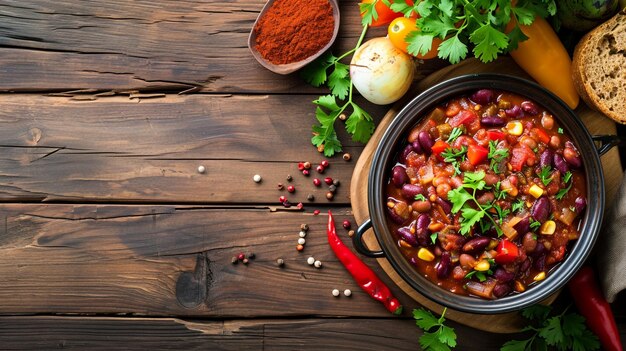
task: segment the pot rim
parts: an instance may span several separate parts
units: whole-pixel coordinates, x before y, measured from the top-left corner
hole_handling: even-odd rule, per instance
[[[421,294],[443,306],[465,312],[488,314],[510,312],[524,308],[547,298],[565,285],[580,267],[588,256],[597,238],[602,221],[605,203],[604,178],[599,156],[590,134],[575,113],[560,99],[549,91],[533,82],[517,77],[501,74],[481,73],[460,76],[446,80],[426,90],[410,101],[397,115],[384,133],[373,157],[369,173],[368,188],[368,209],[374,233],[384,253],[391,265],[404,281]],[[547,278],[524,292],[507,296],[494,300],[489,300],[455,294],[439,287],[418,273],[400,252],[389,229],[387,216],[382,208],[384,196],[384,186],[387,182],[389,169],[401,145],[406,144],[402,138],[407,134],[408,130],[422,121],[428,111],[440,103],[465,92],[484,88],[508,91],[530,99],[552,113],[571,137],[579,151],[583,162],[586,180],[588,205],[582,222],[579,239],[569,248],[567,257],[550,271]]]

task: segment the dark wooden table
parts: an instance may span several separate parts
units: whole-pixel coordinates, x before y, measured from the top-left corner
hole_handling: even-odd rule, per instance
[[[246,46],[247,35],[264,1],[6,1],[0,1],[0,202],[0,287],[0,349],[208,349],[212,350],[375,349],[417,350],[420,333],[410,317],[411,309],[419,306],[397,288],[391,287],[407,309],[403,315],[395,318],[358,288],[327,246],[324,229],[326,216],[313,216],[313,210],[333,210],[338,220],[351,219],[349,188],[354,164],[363,148],[341,132],[340,137],[354,161],[346,162],[335,156],[326,175],[342,180],[336,198],[329,203],[322,188],[316,188],[297,171],[297,161],[320,162],[323,158],[309,142],[311,125],[315,122],[313,100],[324,91],[307,86],[297,75],[279,76],[266,71],[252,58]],[[453,322],[461,350],[493,350],[516,335],[490,334]],[[342,26],[335,51],[340,53],[353,46],[361,29],[354,1],[342,1]],[[306,202],[304,211],[279,207],[277,185],[291,173],[297,192],[289,199]],[[622,335],[626,341],[625,296],[614,305]],[[304,252],[295,251],[301,222],[311,226]],[[446,65],[437,59],[421,66],[418,79]],[[257,255],[248,265],[230,263],[232,257],[242,252]],[[362,103],[379,120],[390,108]],[[352,289],[352,297],[333,298],[330,291]],[[323,269],[315,269],[305,262],[310,255],[323,262]],[[365,259],[388,283],[392,284],[374,260]],[[259,185],[251,180],[256,173],[264,178]],[[308,192],[317,196],[313,204],[306,201]],[[279,257],[287,263],[282,269],[275,264]],[[384,35],[382,30],[372,30],[368,36]],[[201,164],[207,169],[203,175],[196,171]]]

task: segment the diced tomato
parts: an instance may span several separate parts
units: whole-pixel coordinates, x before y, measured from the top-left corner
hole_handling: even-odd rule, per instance
[[[453,146],[453,147],[458,149],[462,147],[463,146],[469,147],[469,145],[475,145],[477,144],[476,140],[470,137],[465,135],[461,135],[454,141]]]
[[[550,136],[542,129],[538,128],[533,128],[532,131],[536,134],[540,141],[546,144],[548,144],[550,140]]]
[[[469,110],[463,110],[449,120],[448,123],[453,127],[457,127],[461,125],[466,125],[464,126],[469,127],[473,122],[477,120],[477,116],[473,111]]]
[[[467,155],[468,159],[473,166],[475,166],[487,160],[487,158],[489,151],[485,147],[478,145],[470,145],[468,148]]]
[[[438,157],[440,159],[442,159],[441,153],[443,153],[446,149],[451,148],[449,144],[441,140],[437,140],[433,146],[432,147],[432,153]]]
[[[523,144],[519,144],[521,145],[515,147],[512,151],[512,155],[510,163],[513,171],[521,171],[524,165],[527,164],[528,160],[532,158],[534,160],[536,157],[533,151],[527,146]]]
[[[506,138],[506,134],[504,132],[496,130],[488,130],[487,133],[489,140],[494,140],[492,141],[499,140],[503,140]]]
[[[514,262],[518,258],[519,254],[519,250],[517,246],[513,243],[507,239],[502,239],[499,243],[496,248],[497,256],[496,254],[495,259],[496,263],[501,264],[508,264]]]

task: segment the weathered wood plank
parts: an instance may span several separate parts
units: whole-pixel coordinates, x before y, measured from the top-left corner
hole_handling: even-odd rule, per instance
[[[318,189],[312,185],[311,180],[298,173],[297,162],[307,160],[318,164],[324,157],[310,144],[311,126],[315,123],[313,95],[221,96],[207,95],[175,96],[137,101],[121,97],[101,98],[95,101],[77,102],[64,97],[52,97],[32,95],[0,95],[0,149],[0,201],[164,202],[193,203],[277,203],[281,194],[276,187],[278,182],[286,183],[285,177],[292,173],[298,192],[289,198],[295,202],[306,201],[306,195],[311,191],[321,203],[326,203],[324,187]],[[342,180],[335,202],[346,203],[353,165],[360,153],[362,145],[351,141],[339,120],[336,127],[347,151],[353,154],[353,162],[344,162],[339,155],[332,160],[326,175]],[[379,120],[385,112],[384,107],[374,107],[370,112]],[[265,180],[259,185],[251,181],[254,174],[261,174]],[[202,164],[206,167],[206,174],[198,174],[197,167]]]
[[[283,77],[267,71],[254,60],[247,47],[248,34],[265,0],[245,0],[233,2],[205,1],[132,1],[115,0],[82,2],[49,0],[45,1],[4,1],[0,6],[0,71],[2,75],[0,91],[26,91],[92,89],[122,91],[133,89],[183,91],[193,87],[205,92],[311,92],[316,90],[307,85],[295,74]],[[354,46],[361,31],[356,2],[345,0],[341,4],[342,23],[335,53],[344,52]],[[421,68],[425,74],[446,64],[435,59]],[[371,29],[370,36],[386,35],[386,28]]]
[[[142,318],[68,317],[29,316],[25,317],[0,317],[0,342],[3,350],[81,349],[100,350],[122,349],[127,350],[143,350],[148,349],[171,350],[297,350],[305,349],[326,350],[355,350],[359,349],[415,351],[419,349],[418,340],[421,333],[412,320],[404,319],[339,319],[321,318],[278,320],[246,320],[216,321],[186,320],[170,318],[154,319]],[[506,342],[511,335],[494,335],[450,323],[456,329],[460,350],[492,350]]]
[[[366,295],[355,283],[328,247],[325,230],[327,216],[300,212],[280,211],[163,206],[62,205],[14,205],[0,205],[0,270],[0,314],[31,313],[126,313],[155,316],[182,315],[218,318],[296,316],[351,316],[388,317],[389,313],[383,306]],[[297,252],[296,247],[300,223],[308,223],[310,227],[304,252]],[[231,258],[241,252],[256,254],[256,258],[247,265],[231,263]],[[342,290],[349,288],[354,292],[351,298],[334,298],[330,292],[336,288]],[[393,287],[409,312],[417,304]],[[323,268],[318,270],[305,262],[310,255],[323,262]],[[348,217],[349,208],[336,208],[337,223]],[[388,284],[388,279],[373,259],[368,262]],[[282,269],[276,266],[276,258],[283,258],[287,264]],[[347,231],[340,228],[340,234],[348,241]]]

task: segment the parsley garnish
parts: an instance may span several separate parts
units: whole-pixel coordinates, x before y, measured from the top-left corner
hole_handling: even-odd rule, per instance
[[[432,234],[431,233],[430,238],[432,243],[435,244],[437,238],[439,233],[437,232]]]
[[[517,201],[512,204],[512,208],[511,209],[513,213],[517,212],[523,209],[524,205],[524,200],[522,199],[518,199]]]
[[[490,0],[478,1],[456,0],[430,0],[416,1],[410,5],[404,0],[394,0],[390,8],[394,11],[404,13],[405,17],[409,17],[414,13],[420,14],[416,24],[417,29],[407,35],[406,39],[409,53],[415,55],[420,54],[424,55],[431,49],[433,38],[438,37],[443,40],[438,49],[438,56],[449,61],[454,64],[465,58],[469,50],[467,46],[472,46],[474,56],[484,62],[489,62],[493,60],[499,55],[516,48],[518,43],[527,39],[518,25],[532,25],[536,15],[544,17],[556,14],[556,6],[554,0],[521,0],[514,6],[508,1]],[[514,16],[517,25],[509,32],[505,34],[505,27]]]
[[[486,182],[483,180],[486,174],[482,171],[477,172],[465,172],[463,185],[448,192],[448,200],[453,204],[452,213],[456,213],[461,212],[461,224],[459,232],[463,235],[468,234],[473,226],[481,221],[485,215],[492,221],[499,235],[501,235],[501,230],[495,220],[486,212],[493,206],[490,204],[486,205],[482,205],[477,201],[476,194],[478,190],[486,189]],[[472,189],[471,194],[465,189]],[[473,208],[472,203],[477,207]],[[484,228],[483,224],[480,226]]]
[[[311,141],[319,150],[323,150],[325,156],[329,157],[342,150],[341,142],[337,139],[337,134],[334,128],[334,124],[338,117],[346,111],[352,111],[346,121],[345,126],[354,141],[366,143],[373,133],[375,127],[372,116],[364,110],[353,101],[353,86],[349,74],[349,65],[339,62],[352,53],[360,46],[368,27],[365,26],[355,48],[338,57],[336,57],[329,52],[305,67],[301,72],[304,79],[312,85],[318,87],[327,82],[331,94],[322,96],[313,102],[317,107],[315,113],[318,124],[313,126],[313,136]],[[338,103],[337,99],[344,101],[343,104]],[[332,70],[330,75],[326,75],[328,70]],[[384,0],[376,0],[372,5],[377,1],[386,1]]]
[[[488,157],[491,161],[490,164],[490,168],[496,173],[500,173],[499,165],[503,160],[509,156],[509,152],[508,149],[497,149],[497,141],[489,141],[489,150]]]
[[[557,130],[558,134],[563,134],[564,132],[564,130],[563,129],[559,127]]]
[[[505,198],[509,190],[508,189],[502,190],[501,189],[501,183],[502,182],[498,181],[495,186],[494,189],[495,200],[501,200]]]
[[[540,227],[541,225],[541,223],[540,222],[533,219],[531,219],[530,223],[530,227],[532,231],[533,230]]]
[[[549,166],[547,166],[542,168],[539,175],[544,186],[546,186],[552,181],[551,174],[551,167]]]
[[[416,196],[415,194],[414,200],[419,201],[426,201],[426,199],[423,194],[417,194]]]
[[[452,130],[450,135],[446,142],[449,143],[450,143],[454,142],[457,138],[463,134],[463,130],[461,128],[455,127]]]
[[[473,270],[466,275],[465,278],[467,279],[471,279],[472,277],[476,277],[480,282],[484,282],[487,278],[487,275],[492,275],[493,273],[491,269],[485,272]]]
[[[448,308],[444,308],[442,315],[437,319],[431,312],[426,310],[423,308],[413,309],[413,317],[415,320],[418,327],[424,331],[423,335],[419,339],[419,343],[422,350],[427,351],[432,351],[449,350],[457,345],[456,336],[454,329],[444,325],[445,320],[444,316]]]
[[[568,170],[563,177],[563,182],[567,184],[569,181],[569,183],[568,187],[563,189],[559,190],[555,197],[557,200],[561,200],[568,193],[574,183],[570,181],[572,177],[572,173]]]
[[[460,162],[464,160],[467,150],[467,146],[462,146],[461,149],[455,149],[449,148],[442,152],[440,156],[444,157],[444,162],[451,163],[455,170],[454,176],[455,175],[461,174],[460,166]]]
[[[559,350],[568,350],[585,351],[598,350],[600,347],[599,339],[585,326],[585,318],[575,312],[567,313],[567,309],[561,314],[550,317],[552,310],[551,306],[535,305],[522,310],[522,315],[531,322],[531,325],[523,329],[525,331],[533,331],[534,333],[529,339],[523,340],[512,340],[505,343],[499,351],[519,351],[546,350],[548,345],[556,347]]]
[[[511,213],[511,211],[507,209],[506,210],[502,209],[499,205],[495,204],[494,203],[493,207],[496,211],[501,224],[504,219],[505,219],[507,215]]]

